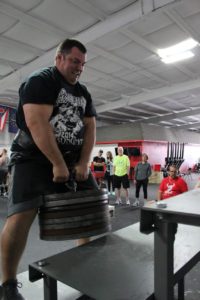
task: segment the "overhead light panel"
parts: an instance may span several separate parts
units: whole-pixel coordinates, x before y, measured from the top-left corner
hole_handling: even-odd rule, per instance
[[[190,58],[194,56],[194,55],[190,50],[197,46],[198,44],[198,42],[191,38],[184,41],[170,47],[158,50],[158,54],[163,62],[166,63],[173,63],[182,60]]]
[[[191,51],[187,51],[185,52],[171,56],[168,56],[160,59],[165,63],[168,64],[176,62],[190,58],[194,56],[194,52],[193,54]]]

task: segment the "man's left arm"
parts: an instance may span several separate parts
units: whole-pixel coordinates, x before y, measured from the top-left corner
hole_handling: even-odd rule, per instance
[[[127,157],[127,175],[129,175],[130,169],[130,161],[128,155]]]
[[[93,147],[94,147],[96,140],[96,121],[95,117],[85,117],[84,119],[84,123],[85,129],[83,143],[82,147],[81,154],[79,161],[75,167],[77,181],[83,181],[87,179],[88,177],[88,172],[89,164]]]

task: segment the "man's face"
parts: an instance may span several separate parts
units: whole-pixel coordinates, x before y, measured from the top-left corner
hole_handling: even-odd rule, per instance
[[[118,150],[118,155],[121,156],[123,155],[123,148],[119,147]]]
[[[176,168],[172,167],[169,168],[169,172],[168,172],[170,177],[172,178],[176,178],[177,176],[177,172]]]
[[[69,54],[63,54],[59,53],[57,56],[56,61],[56,65],[58,69],[64,77],[70,84],[75,85],[79,79],[82,72],[83,72],[85,63],[86,61],[86,54],[82,53],[78,48],[75,47],[74,46]]]

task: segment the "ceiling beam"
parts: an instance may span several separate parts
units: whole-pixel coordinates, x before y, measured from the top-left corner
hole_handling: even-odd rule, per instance
[[[177,84],[174,85],[161,88],[148,93],[142,93],[138,95],[129,97],[128,99],[121,99],[112,103],[109,103],[105,105],[100,106],[97,108],[97,112],[103,112],[105,111],[127,106],[145,102],[150,101],[157,98],[160,98],[172,95],[176,93],[187,91],[200,87],[200,78]]]
[[[148,102],[143,102],[143,106],[144,105],[155,108],[155,109],[160,110],[166,111],[168,112],[171,110],[169,109],[164,107],[159,104],[156,104]]]
[[[148,119],[143,121],[143,122],[147,123],[151,122],[152,123],[158,123],[162,121],[166,121],[171,120],[178,118],[178,119],[190,116],[191,114],[192,116],[200,114],[200,108],[194,108],[196,109],[191,109],[183,112],[177,113],[171,113],[169,114],[156,117],[152,117]]]
[[[173,128],[188,129],[196,128],[200,127],[200,120],[199,122],[191,123],[193,124],[182,125],[172,126]]]

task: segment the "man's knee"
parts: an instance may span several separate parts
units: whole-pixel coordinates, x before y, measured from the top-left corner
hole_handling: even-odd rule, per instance
[[[4,228],[17,231],[19,230],[21,232],[29,230],[30,227],[37,213],[37,209],[32,209],[30,210],[14,214],[8,217]]]

